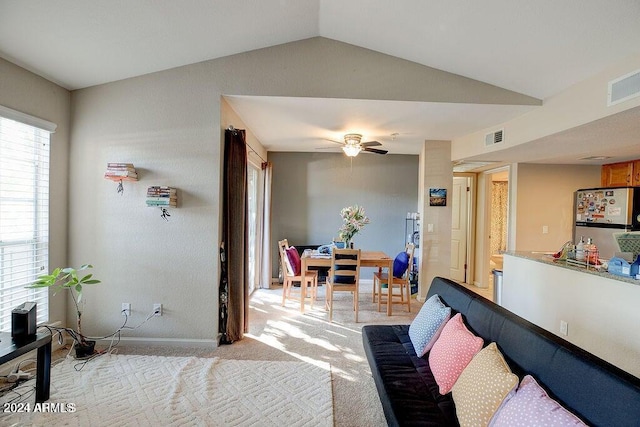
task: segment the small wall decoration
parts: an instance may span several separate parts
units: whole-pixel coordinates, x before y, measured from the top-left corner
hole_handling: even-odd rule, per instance
[[[146,203],[148,207],[159,207],[161,211],[161,218],[167,221],[170,216],[169,212],[167,208],[172,207],[177,207],[177,192],[176,188],[163,186],[153,186],[149,187],[148,186]]]
[[[138,176],[134,166],[132,163],[121,163],[111,162],[107,164],[107,170],[104,175],[105,178],[114,181],[118,182],[117,191],[121,196],[124,193],[123,180],[130,181],[138,181]]]
[[[429,196],[430,206],[446,206],[447,196],[447,189],[430,188],[429,192]]]

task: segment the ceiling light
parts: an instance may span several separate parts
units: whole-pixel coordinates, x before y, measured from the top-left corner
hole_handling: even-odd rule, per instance
[[[346,134],[344,137],[345,144],[342,148],[345,154],[349,157],[353,157],[357,156],[362,149],[361,145],[361,141],[362,135],[353,133],[351,134]]]
[[[345,154],[349,157],[354,157],[358,155],[362,148],[358,145],[344,145],[342,148]]]

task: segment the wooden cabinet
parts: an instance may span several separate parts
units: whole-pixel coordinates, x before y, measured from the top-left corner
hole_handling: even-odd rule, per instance
[[[636,185],[640,185],[640,160],[636,161],[616,163],[603,165],[601,171],[601,185],[604,187],[615,187]],[[634,185],[635,178],[634,169],[638,176],[637,183]]]
[[[632,186],[640,186],[640,160],[637,160],[633,161],[633,171]]]

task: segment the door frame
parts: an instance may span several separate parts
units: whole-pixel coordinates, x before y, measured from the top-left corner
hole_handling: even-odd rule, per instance
[[[467,192],[467,205],[466,220],[467,224],[466,243],[466,261],[467,268],[465,276],[465,283],[470,284],[474,284],[475,270],[476,226],[477,196],[477,174],[473,173],[454,173],[453,176],[467,178],[467,184],[469,189]]]
[[[514,201],[512,192],[513,184],[512,180],[513,176],[513,170],[510,164],[505,166],[488,170],[482,172],[484,190],[481,204],[478,208],[482,210],[482,236],[478,239],[478,243],[481,256],[478,260],[481,264],[478,269],[478,274],[475,283],[477,286],[485,288],[489,286],[490,266],[490,261],[491,257],[490,250],[491,213],[492,175],[499,173],[507,172],[508,192],[509,200],[507,210],[507,251],[512,246],[513,228],[512,208]]]

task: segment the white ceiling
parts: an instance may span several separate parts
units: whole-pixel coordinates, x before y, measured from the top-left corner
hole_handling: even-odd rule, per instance
[[[542,99],[547,98],[625,58],[640,52],[640,0],[412,0],[394,1],[340,0],[109,0],[0,0],[0,56],[72,90],[251,50],[317,36],[338,40],[433,67]],[[338,138],[347,131],[364,132],[365,137],[393,145],[392,153],[417,153],[424,139],[451,139],[507,120],[533,107],[359,101],[244,97],[232,97],[230,102],[256,136],[271,150],[313,150],[323,143],[320,138]]]

